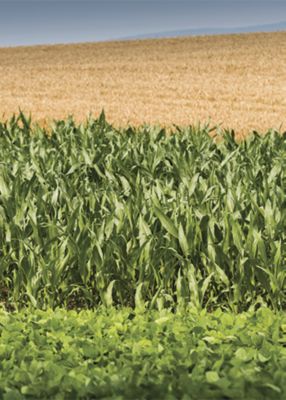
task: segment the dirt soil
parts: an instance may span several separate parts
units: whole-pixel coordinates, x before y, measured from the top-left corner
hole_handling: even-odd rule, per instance
[[[120,41],[82,44],[5,48],[0,48],[0,118],[5,119],[20,108],[27,113],[31,112],[34,120],[41,121],[65,117],[71,114],[78,120],[84,120],[91,111],[96,117],[103,107],[109,122],[122,126],[128,124],[156,123],[166,126],[174,124],[187,125],[210,120],[211,125],[217,124],[235,129],[239,133],[255,130],[264,131],[271,127],[286,129],[286,32],[210,36],[132,41]]]

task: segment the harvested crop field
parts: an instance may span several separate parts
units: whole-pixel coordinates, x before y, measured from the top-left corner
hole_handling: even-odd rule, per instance
[[[112,124],[124,126],[128,123],[135,125],[146,123],[168,125],[176,124],[182,126],[210,120],[212,124],[221,124],[226,128],[232,127],[238,133],[254,130],[266,131],[270,127],[279,128],[285,118],[286,104],[286,32],[212,36],[136,41],[121,41],[83,44],[6,48],[0,49],[0,109],[1,117],[8,117],[20,107],[26,112],[32,112],[33,120],[42,120],[66,117],[70,113],[78,120],[83,120],[91,112],[97,115],[104,107],[108,119]]]

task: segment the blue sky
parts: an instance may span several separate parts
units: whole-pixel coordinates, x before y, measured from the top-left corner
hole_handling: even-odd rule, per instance
[[[83,0],[36,0],[32,1],[22,0],[0,0],[0,46],[40,44],[45,43],[63,43],[107,40],[154,32],[215,27],[228,28],[242,26],[257,25],[286,21],[286,1],[266,0],[193,0],[186,1],[174,0],[141,0],[117,1],[106,0],[102,1],[94,0],[87,1]]]

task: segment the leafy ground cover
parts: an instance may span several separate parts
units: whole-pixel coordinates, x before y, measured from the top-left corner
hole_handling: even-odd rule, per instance
[[[82,311],[78,314],[74,311],[56,310],[10,313],[0,311],[0,398],[17,400],[23,398],[44,399],[99,398],[140,399],[286,399],[286,314],[275,314],[267,308],[262,308],[256,312],[249,312],[236,315],[218,310],[212,313],[189,311],[173,313],[166,310],[135,313],[131,308],[113,309],[100,308],[95,311]]]
[[[244,143],[236,143],[233,132],[223,134],[216,144],[209,134],[209,128],[177,130],[175,135],[168,135],[158,128],[144,127],[138,130],[130,128],[118,132],[106,122],[103,113],[97,121],[91,119],[85,124],[77,126],[72,120],[54,122],[49,137],[44,129],[32,127],[31,122],[22,115],[0,125],[0,267],[1,296],[7,307],[18,308],[30,302],[36,307],[91,307],[99,304],[162,308],[184,303],[211,309],[220,306],[240,311],[255,303],[266,304],[277,310],[285,306],[286,209],[286,136],[272,131],[263,137],[253,134]]]

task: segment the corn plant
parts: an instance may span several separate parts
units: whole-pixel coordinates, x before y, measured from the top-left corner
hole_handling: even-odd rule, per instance
[[[144,126],[137,128],[116,129],[106,122],[103,112],[98,119],[89,118],[85,123],[77,125],[71,117],[65,121],[55,121],[48,131],[32,123],[30,119],[21,113],[0,125],[0,299],[9,307],[19,308],[29,304],[41,308],[63,305],[70,308],[93,307],[99,304],[112,305],[125,305],[146,309],[193,305],[197,308],[228,308],[237,311],[262,304],[278,309],[285,307],[286,246],[286,135],[272,130],[261,136],[254,132],[243,142],[237,143],[233,132],[218,132],[219,140],[211,138],[209,126],[200,127],[176,128],[170,135],[159,127]]]

